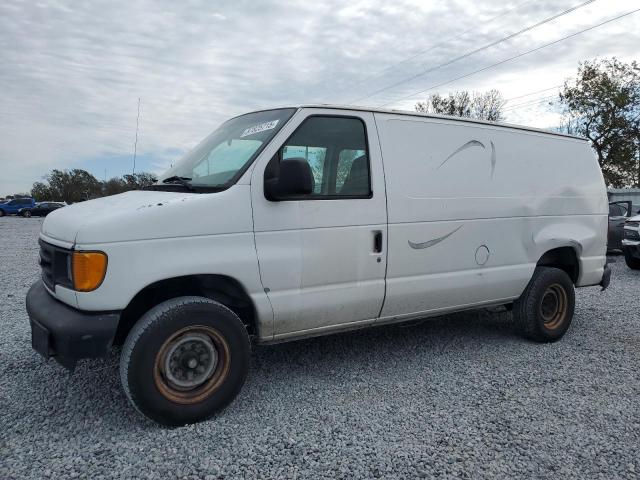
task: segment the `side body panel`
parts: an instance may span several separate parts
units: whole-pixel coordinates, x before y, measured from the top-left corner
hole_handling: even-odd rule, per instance
[[[302,109],[282,130],[257,161],[252,172],[251,189],[256,245],[259,260],[261,279],[273,307],[275,340],[298,336],[304,336],[320,331],[329,331],[340,325],[371,323],[378,317],[384,296],[386,260],[386,201],[382,163],[373,114],[366,112],[349,112],[326,109]],[[344,199],[316,199],[281,201],[268,201],[264,195],[264,177],[265,167],[285,141],[305,119],[312,115],[349,116],[362,119],[366,125],[370,160],[370,172],[373,194],[372,198]],[[374,231],[383,231],[382,252],[375,254],[374,250]]]
[[[381,114],[375,114],[384,161],[388,199],[389,232],[387,292],[382,314],[382,321],[512,300],[519,296],[531,277],[537,261],[549,249],[566,246],[574,247],[581,264],[581,274],[577,285],[597,284],[601,279],[605,262],[607,222],[607,198],[601,172],[586,142],[527,131],[437,119]]]

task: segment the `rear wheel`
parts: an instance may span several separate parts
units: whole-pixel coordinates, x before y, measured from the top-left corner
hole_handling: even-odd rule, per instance
[[[633,256],[625,249],[625,261],[628,267],[635,270],[640,270],[640,259]]]
[[[0,217],[6,216],[5,215],[5,214],[4,210],[0,209]]]
[[[514,319],[520,331],[525,337],[538,342],[554,342],[562,338],[570,326],[575,306],[575,293],[573,284],[567,273],[560,269],[549,267],[536,267],[534,274],[522,295],[514,304]]]
[[[250,343],[246,329],[241,320],[230,310],[221,304],[203,297],[180,297],[162,303],[152,309],[140,319],[128,335],[121,353],[120,370],[123,387],[130,401],[143,414],[161,424],[175,426],[201,421],[210,417],[230,403],[240,391],[247,375],[250,358]]]

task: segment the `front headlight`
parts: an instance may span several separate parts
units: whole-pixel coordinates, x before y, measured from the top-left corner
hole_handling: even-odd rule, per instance
[[[77,291],[84,292],[92,291],[98,288],[103,281],[106,273],[107,265],[107,256],[104,252],[94,251],[83,252],[81,251],[73,251],[71,261],[71,267],[73,288]]]

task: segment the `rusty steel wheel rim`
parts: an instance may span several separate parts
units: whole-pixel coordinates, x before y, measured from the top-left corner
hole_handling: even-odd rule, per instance
[[[563,324],[567,316],[568,299],[566,291],[560,284],[553,284],[548,287],[543,294],[539,309],[539,311],[544,323],[544,327],[550,330],[555,330]]]
[[[184,328],[171,335],[163,344],[155,357],[153,374],[155,384],[161,394],[167,399],[175,403],[184,404],[193,404],[198,403],[206,399],[219,388],[228,376],[230,364],[230,350],[227,342],[217,329],[207,326],[197,325]]]

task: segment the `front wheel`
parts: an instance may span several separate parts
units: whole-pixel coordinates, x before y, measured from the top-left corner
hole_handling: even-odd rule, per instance
[[[516,324],[523,335],[532,340],[539,342],[554,342],[560,339],[567,331],[571,323],[575,306],[575,293],[573,284],[567,273],[560,269],[549,267],[536,267],[533,276],[522,295],[514,304],[513,313]]]
[[[625,257],[625,262],[629,268],[630,268],[634,270],[640,270],[640,258],[637,258],[633,256],[625,249],[624,253]]]
[[[4,210],[1,210],[0,208],[0,217],[4,217],[5,215],[5,214]]]
[[[146,313],[136,324],[127,337],[122,350],[120,364],[121,379],[126,395],[138,411],[155,421],[164,425],[177,426],[204,420],[210,417],[230,403],[240,391],[248,372],[251,348],[247,330],[238,316],[220,303],[201,297],[180,297],[163,302]]]
[[[31,211],[27,210],[23,212],[22,211],[22,216],[28,218],[30,218],[32,215]]]

